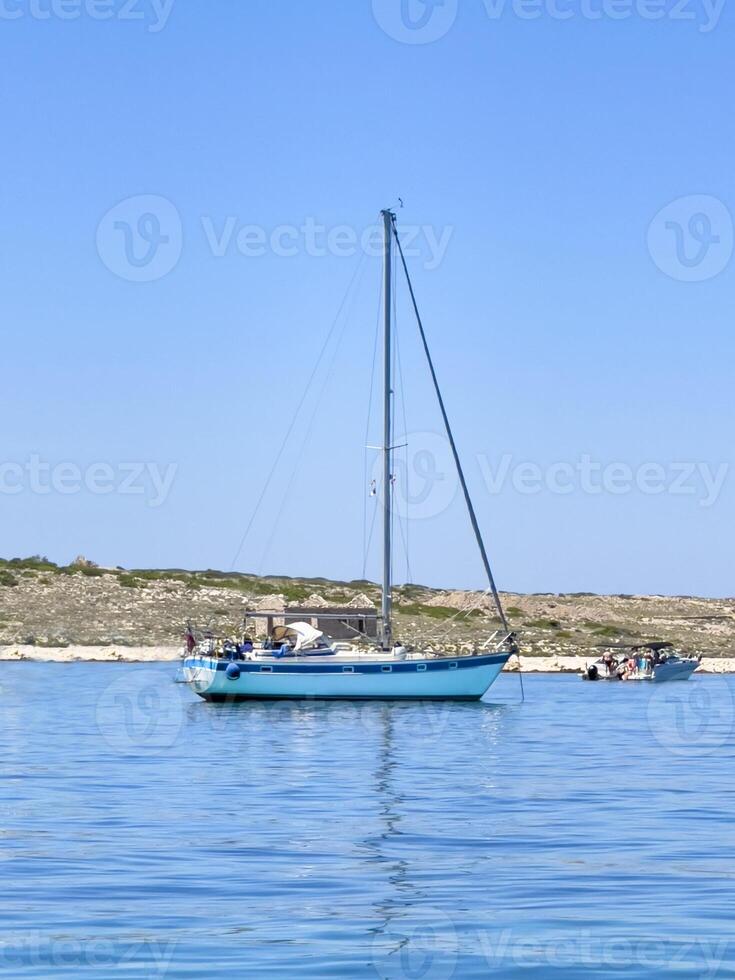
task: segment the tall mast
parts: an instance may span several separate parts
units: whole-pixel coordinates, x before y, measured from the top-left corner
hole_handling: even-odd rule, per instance
[[[392,562],[392,421],[391,336],[392,297],[392,239],[394,214],[390,211],[385,209],[382,213],[384,228],[384,414],[383,459],[383,574],[381,612],[382,631],[381,640],[384,649],[390,649],[392,645],[391,609],[392,605],[391,584]]]

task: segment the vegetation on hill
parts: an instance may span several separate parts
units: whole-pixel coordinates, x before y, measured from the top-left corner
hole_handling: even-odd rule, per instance
[[[0,560],[0,644],[29,643],[48,646],[83,645],[177,645],[187,621],[225,635],[239,632],[244,611],[261,601],[295,605],[320,602],[343,607],[353,600],[380,605],[380,588],[365,579],[351,582],[280,575],[260,577],[248,573],[207,570],[102,568],[81,556],[68,565],[58,565],[41,555]],[[518,632],[524,654],[587,654],[604,646],[629,644],[654,639],[671,640],[683,648],[711,655],[731,655],[735,646],[735,600],[650,596],[604,596],[584,593],[572,595],[503,595],[508,621]],[[491,600],[485,593],[441,590],[412,583],[394,589],[395,632],[405,643],[457,650],[485,642],[501,626]]]

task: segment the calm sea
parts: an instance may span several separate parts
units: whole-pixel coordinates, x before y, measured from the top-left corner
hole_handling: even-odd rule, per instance
[[[529,676],[521,705],[517,675],[502,675],[486,704],[335,703],[207,705],[173,680],[174,666],[4,664],[0,664],[0,972],[9,977],[369,977],[429,980],[475,977],[735,977],[735,792],[733,687],[724,678],[702,677],[671,685],[588,684],[569,676]]]

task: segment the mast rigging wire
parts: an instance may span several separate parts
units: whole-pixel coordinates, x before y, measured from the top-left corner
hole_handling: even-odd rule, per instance
[[[334,319],[327,334],[310,375],[305,385],[282,442],[265,482],[231,563],[230,570],[234,570],[272,481],[310,389],[335,330],[349,295],[366,258],[366,253],[363,251],[360,259],[350,280]]]
[[[408,431],[405,394],[406,390],[403,379],[402,364],[400,348],[400,335],[398,327],[397,306],[397,287],[393,292],[394,338],[394,376],[397,380],[397,390],[400,396],[401,411],[403,423],[404,442],[405,458],[405,468],[404,473],[405,485],[403,489],[404,503],[408,504],[409,482],[408,464],[409,460]],[[409,541],[410,519],[407,511],[403,516],[397,511],[397,520],[406,560],[406,583],[410,583],[412,579],[410,562]],[[397,441],[394,429],[393,445],[397,445]],[[394,281],[397,285],[397,277],[394,270]]]
[[[314,424],[328,386],[333,376],[336,360],[342,345],[356,296],[361,284],[365,268],[364,264],[360,262],[360,275],[345,311],[341,329],[338,334],[327,370],[323,379],[306,428],[297,457],[288,480],[278,511],[272,523],[270,534],[262,555],[258,574],[262,574],[265,564],[277,532],[279,525],[295,483],[310,440],[313,433]]]
[[[435,391],[437,396],[445,428],[454,459],[468,512],[498,614],[505,630],[510,635],[511,631],[502,606],[480,530],[449,420],[447,414],[417,303],[412,283],[396,226],[396,217],[392,215],[392,229],[400,256],[420,334]]]

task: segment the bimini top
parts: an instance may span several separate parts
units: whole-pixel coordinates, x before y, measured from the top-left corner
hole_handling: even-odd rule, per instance
[[[315,646],[324,636],[323,632],[304,622],[297,622],[288,624],[284,626],[278,626],[273,630],[272,638],[277,642],[287,639],[296,641],[294,649],[298,651],[307,647]]]

